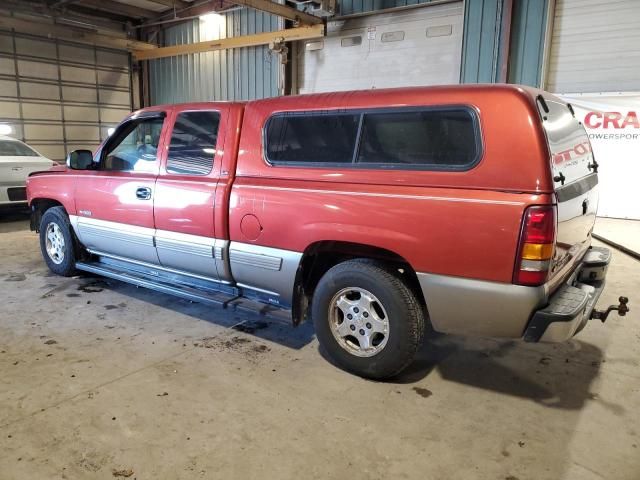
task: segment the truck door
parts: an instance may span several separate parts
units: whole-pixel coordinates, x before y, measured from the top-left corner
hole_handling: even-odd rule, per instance
[[[81,241],[88,249],[96,253],[156,264],[158,260],[154,243],[154,224],[153,209],[155,182],[159,171],[161,155],[163,151],[163,135],[165,124],[166,111],[146,111],[129,118],[122,123],[96,154],[94,170],[84,171],[77,178],[76,189],[77,231]]]
[[[215,108],[209,103],[193,106],[175,106],[171,116],[172,127],[167,137],[167,154],[157,181],[154,208],[157,253],[161,266],[213,280],[219,280],[218,265],[222,260],[226,241],[216,238],[215,221],[215,195],[220,175],[224,138],[219,132],[223,132],[226,114],[226,107]],[[223,237],[224,232],[220,232],[219,237]]]

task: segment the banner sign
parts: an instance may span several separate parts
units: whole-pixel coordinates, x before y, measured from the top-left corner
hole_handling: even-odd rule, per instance
[[[577,117],[585,125],[592,147],[594,156],[599,165],[598,173],[600,198],[597,216],[634,219],[640,220],[640,92],[634,93],[566,94],[556,95],[572,105]]]

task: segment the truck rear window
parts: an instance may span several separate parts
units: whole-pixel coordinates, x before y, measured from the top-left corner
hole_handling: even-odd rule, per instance
[[[274,165],[329,166],[364,168],[412,169],[421,170],[465,170],[472,167],[479,160],[481,148],[477,117],[469,107],[451,107],[433,108],[422,108],[382,109],[361,111],[282,113],[274,115],[267,123],[265,138],[267,160]]]

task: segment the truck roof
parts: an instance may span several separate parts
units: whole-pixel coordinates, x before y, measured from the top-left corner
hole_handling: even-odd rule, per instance
[[[473,95],[479,95],[490,92],[502,92],[506,95],[524,95],[532,99],[544,91],[529,86],[514,84],[457,84],[453,85],[423,86],[330,92],[282,96],[250,101],[215,101],[187,102],[156,105],[144,108],[131,113],[159,110],[177,106],[182,107],[229,105],[245,106],[258,104],[266,106],[287,106],[292,104],[301,103],[307,105],[314,103],[320,104],[325,102],[335,104],[337,100],[361,100],[370,101],[374,99],[380,99],[382,104],[385,98],[391,100],[391,98],[399,95],[408,97],[417,96],[432,95],[441,97],[450,93],[458,95],[466,93]],[[551,94],[545,93],[547,97]]]

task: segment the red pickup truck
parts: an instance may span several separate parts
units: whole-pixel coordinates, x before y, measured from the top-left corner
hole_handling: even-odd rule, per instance
[[[183,104],[151,107],[130,114],[96,152],[76,151],[69,155],[67,167],[33,174],[28,178],[28,200],[32,210],[32,229],[39,231],[44,259],[52,271],[63,276],[82,270],[202,302],[220,299],[220,293],[248,297],[291,310],[294,325],[311,316],[321,345],[340,366],[365,377],[384,378],[397,374],[411,362],[421,342],[427,320],[437,332],[518,338],[528,341],[565,341],[581,330],[590,318],[604,319],[611,310],[627,312],[626,297],[603,313],[593,308],[603,289],[610,251],[590,246],[598,199],[598,168],[585,131],[569,104],[545,92],[518,86],[488,85],[393,89],[294,96],[247,102]]]

